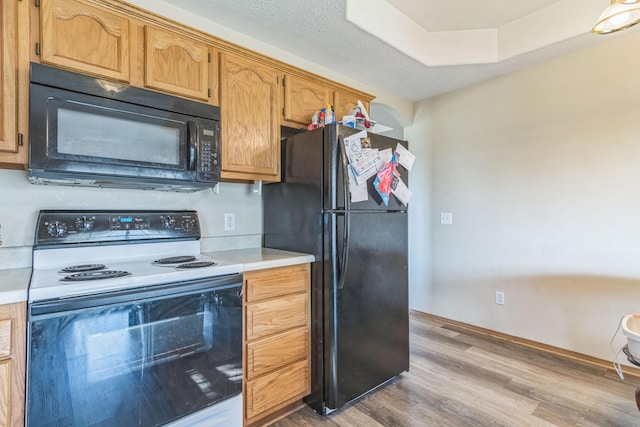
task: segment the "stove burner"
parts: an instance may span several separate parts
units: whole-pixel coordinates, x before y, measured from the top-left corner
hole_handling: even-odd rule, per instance
[[[205,261],[202,261],[198,262],[194,262],[184,263],[177,266],[175,267],[178,269],[186,269],[201,268],[216,265],[216,263],[215,262]]]
[[[102,270],[98,271],[94,271],[72,274],[59,280],[69,282],[81,281],[94,280],[114,278],[122,277],[131,275],[131,273],[125,271],[109,270]]]
[[[77,265],[64,268],[59,272],[64,273],[72,273],[92,271],[101,270],[106,268],[106,266],[102,264],[86,264],[84,265]]]
[[[186,262],[196,261],[197,258],[194,256],[174,256],[172,257],[164,258],[156,260],[152,263],[162,265],[188,263]]]

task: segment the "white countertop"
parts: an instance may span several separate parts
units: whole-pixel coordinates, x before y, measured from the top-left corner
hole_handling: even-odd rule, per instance
[[[0,269],[0,304],[7,304],[19,302],[23,302],[27,300],[27,291],[32,272],[31,268],[21,268],[17,269]]]
[[[294,265],[299,264],[314,262],[316,258],[312,255],[266,248],[251,248],[245,249],[209,252],[203,254],[213,257],[243,264],[243,271],[248,271]],[[31,275],[31,268],[20,268],[18,269],[0,269],[0,304],[6,304],[27,301],[28,294],[27,292]]]
[[[204,254],[212,257],[230,261],[243,263],[243,271],[248,271],[288,266],[293,265],[314,262],[316,258],[312,255],[267,248],[251,248],[244,249],[210,252],[205,252]]]

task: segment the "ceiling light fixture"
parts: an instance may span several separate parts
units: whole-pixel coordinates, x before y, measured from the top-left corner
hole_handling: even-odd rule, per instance
[[[607,7],[591,31],[598,34],[607,34],[628,28],[640,22],[640,0],[611,0],[611,4]]]

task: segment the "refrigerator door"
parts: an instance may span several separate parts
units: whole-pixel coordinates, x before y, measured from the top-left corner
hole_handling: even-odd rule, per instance
[[[325,214],[329,229],[327,244],[331,249],[332,274],[325,278],[324,331],[324,355],[325,413],[338,409],[396,376],[409,369],[409,340],[407,246],[407,214],[403,212],[338,212]]]
[[[344,178],[348,176],[348,162],[345,150],[344,139],[362,131],[340,125],[331,125],[324,128],[324,156],[326,160],[324,168],[324,210],[362,210],[391,211],[406,211],[407,207],[400,203],[394,195],[390,196],[388,205],[384,204],[382,199],[374,187],[375,174],[366,181],[368,200],[359,202],[350,202],[348,188],[348,181]],[[372,149],[384,150],[389,148],[393,153],[399,143],[408,149],[408,142],[395,139],[371,133],[367,133]],[[408,171],[402,166],[398,164],[397,169],[403,182],[408,186]]]

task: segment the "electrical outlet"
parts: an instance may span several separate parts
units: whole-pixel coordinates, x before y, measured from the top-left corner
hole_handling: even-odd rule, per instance
[[[234,231],[235,229],[235,213],[225,213],[224,220],[224,230],[227,231]]]
[[[453,224],[453,220],[452,213],[443,213],[445,212],[441,213],[441,224],[446,225],[451,225]]]
[[[495,294],[495,303],[499,305],[504,305],[505,303],[505,295],[503,291],[496,291]]]

